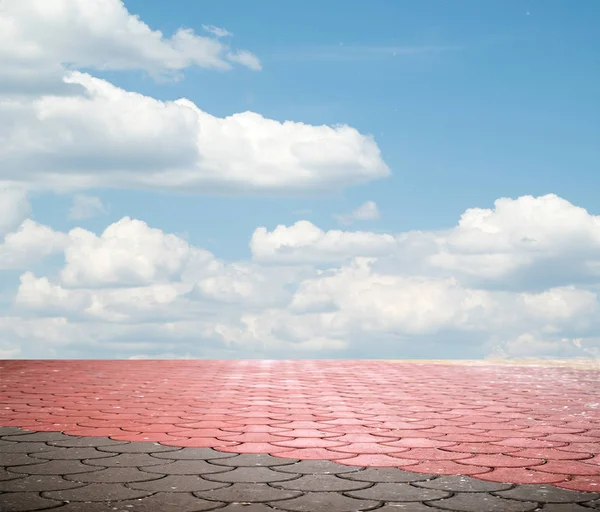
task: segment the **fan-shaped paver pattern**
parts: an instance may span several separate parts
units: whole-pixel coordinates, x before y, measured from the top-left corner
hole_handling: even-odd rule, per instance
[[[125,457],[125,453],[144,455],[153,446],[167,458],[180,448],[213,449],[224,454],[268,455],[277,460],[330,461],[345,467],[376,467],[401,469],[418,474],[471,476],[480,481],[515,484],[544,484],[574,491],[591,492],[600,490],[600,371],[567,368],[488,365],[448,365],[407,362],[365,361],[4,361],[0,363],[0,425],[36,432],[17,444],[46,442],[46,437],[63,433],[64,439],[52,438],[59,450],[42,455],[29,451],[19,452],[10,435],[4,435],[1,448],[5,448],[12,473],[45,475],[85,473],[89,465],[101,471],[89,485],[112,482],[129,473],[127,468],[141,468],[150,476],[172,469],[172,474],[190,475],[209,470],[196,459],[171,461],[157,465],[146,457]],[[110,462],[93,451],[121,454],[121,459]],[[282,486],[272,488],[280,493],[296,492]],[[36,455],[41,464],[31,463]]]

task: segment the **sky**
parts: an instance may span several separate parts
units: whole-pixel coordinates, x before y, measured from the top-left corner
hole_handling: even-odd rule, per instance
[[[468,0],[255,2],[170,0],[0,0],[0,358],[237,358],[296,359],[342,358],[441,359],[600,357],[600,130],[598,1],[543,0],[493,1]]]

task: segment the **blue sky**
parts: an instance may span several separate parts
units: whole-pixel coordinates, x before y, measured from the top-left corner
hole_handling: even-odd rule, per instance
[[[148,186],[113,182],[109,173],[126,172],[128,165],[143,166],[144,147],[156,146],[155,139],[141,140],[139,153],[122,160],[118,149],[79,141],[81,168],[38,168],[50,178],[22,178],[38,164],[24,158],[5,175],[7,187],[25,189],[32,219],[60,234],[79,227],[100,235],[108,226],[128,216],[210,252],[225,265],[237,262],[262,266],[258,272],[269,272],[286,258],[280,255],[262,256],[248,246],[257,227],[267,231],[305,221],[294,236],[306,237],[306,228],[368,233],[364,251],[341,242],[336,256],[302,242],[307,252],[282,266],[301,273],[285,285],[285,290],[301,290],[320,268],[344,269],[356,257],[378,257],[381,268],[392,268],[400,256],[396,278],[456,279],[468,294],[501,289],[500,280],[512,294],[525,279],[520,264],[530,270],[538,264],[531,253],[562,265],[575,246],[589,259],[568,259],[568,265],[593,269],[576,279],[580,293],[595,294],[598,250],[599,131],[600,105],[597,93],[600,7],[596,1],[430,1],[260,2],[124,1],[123,8],[168,40],[183,27],[222,44],[250,52],[260,63],[260,71],[248,63],[217,70],[199,61],[178,65],[148,55],[159,50],[134,33],[118,38],[118,17],[108,17],[96,42],[89,19],[79,0],[65,3],[82,29],[32,64],[26,55],[18,65],[58,69],[56,77],[74,68],[122,89],[168,103],[184,97],[206,113],[221,119],[246,110],[278,122],[292,121],[314,127],[348,125],[363,135],[371,135],[390,174],[386,178],[369,167],[357,183],[343,177],[333,182],[303,190],[291,185],[277,191],[244,185],[232,188]],[[437,327],[437,318],[420,327],[392,324],[373,319],[381,327],[346,326],[339,333],[316,331],[290,335],[299,343],[324,338],[325,355],[365,356],[362,340],[338,349],[332,340],[378,338],[395,348],[394,335],[411,340],[419,334],[440,344],[455,338],[454,329],[476,341],[445,343],[444,357],[482,357],[494,347],[526,345],[525,334],[537,348],[516,353],[533,355],[574,354],[553,348],[561,339],[597,341],[596,328],[579,317],[580,296],[559,299],[574,316],[570,325],[540,324],[533,333],[521,324],[506,334],[476,318],[459,324],[452,320],[464,313],[455,312]],[[12,264],[2,275],[6,318],[65,318],[76,326],[87,313],[64,312],[31,295],[17,300],[20,275],[28,271],[60,288],[90,292],[90,282],[69,283],[59,276],[69,247],[29,266]],[[463,213],[471,208],[494,209],[494,202],[502,197],[512,201],[498,223],[511,247],[482,249],[481,241],[466,249],[456,228]],[[433,257],[410,248],[372,249],[385,238],[422,230],[429,244],[438,244],[435,268],[422,269],[418,259]],[[513,258],[503,274],[486,268],[478,274],[466,270],[474,262],[458,263],[457,246],[463,255]],[[3,14],[23,23],[22,45],[37,37],[34,24],[49,13],[27,18],[13,0],[8,0]],[[529,231],[521,237],[550,240],[545,246],[523,255],[513,245],[514,234],[527,224]],[[211,355],[186,338],[187,346],[152,347],[149,354]],[[575,286],[575,269],[556,279],[542,280],[535,293]],[[46,128],[77,138],[77,129],[64,123],[53,125],[38,113],[33,131]],[[68,216],[76,194],[96,199],[88,215]],[[89,177],[88,168],[105,174],[93,183],[63,186],[77,171]],[[75,342],[47,354],[85,356],[87,351]],[[376,213],[362,220],[350,214],[369,200],[376,204]],[[256,311],[241,304],[222,325],[240,325],[240,317]],[[111,135],[124,113],[116,107],[114,115],[99,128]],[[273,357],[286,356],[285,339],[274,334]],[[433,349],[415,351],[400,344],[397,353],[426,358]],[[0,56],[0,65],[12,72],[19,57]],[[125,121],[133,134],[135,123],[146,123],[139,110]],[[220,27],[232,34],[213,38],[205,26]],[[13,343],[20,355],[29,355],[21,338]],[[288,315],[293,296],[277,306]],[[177,160],[176,152],[165,157],[164,170]],[[120,253],[102,252],[103,261],[113,261]],[[501,305],[523,297],[493,297]],[[571,236],[586,221],[590,227],[583,235]],[[110,168],[98,155],[115,155]],[[336,298],[334,310],[351,315]],[[534,197],[537,206],[528,206],[522,196]],[[146,355],[142,348],[119,355]],[[118,0],[105,0],[120,13]],[[165,120],[164,133],[177,133]],[[309,348],[305,353],[318,358],[320,351]],[[155,274],[145,285],[162,283]],[[94,330],[93,339],[109,339]],[[480,306],[491,315],[495,306]],[[15,89],[1,90],[8,99]],[[37,98],[50,94],[40,89]],[[533,293],[524,285],[520,293]],[[581,207],[588,217],[578,217]]]
[[[126,1],[125,6],[152,27],[169,35],[183,25],[201,33],[203,23],[223,27],[235,34],[235,40],[259,55],[264,68],[259,74],[243,68],[227,73],[201,69],[186,70],[183,81],[159,83],[138,72],[95,73],[122,87],[167,101],[186,96],[206,111],[222,117],[249,109],[281,121],[290,119],[311,124],[347,123],[364,133],[373,134],[393,175],[388,179],[316,197],[181,197],[172,195],[105,191],[100,195],[111,207],[111,219],[134,214],[167,231],[187,231],[192,240],[205,244],[220,238],[213,248],[225,257],[241,258],[247,255],[247,238],[257,224],[271,227],[298,219],[294,211],[312,210],[310,220],[324,227],[336,226],[332,214],[353,208],[366,199],[376,200],[383,214],[378,230],[435,229],[452,226],[467,207],[489,207],[496,198],[555,193],[598,214],[595,191],[600,188],[597,120],[600,116],[597,88],[600,68],[595,57],[600,46],[597,24],[600,8],[596,2],[534,1],[515,2],[441,1],[405,2],[345,2],[343,12],[338,2],[252,2],[169,2]],[[69,199],[41,197],[39,216],[47,204],[58,205],[55,222],[62,223]],[[185,218],[210,215],[220,222],[181,224]]]

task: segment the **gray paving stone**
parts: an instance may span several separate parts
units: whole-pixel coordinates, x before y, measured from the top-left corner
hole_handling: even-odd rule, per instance
[[[4,436],[15,436],[21,434],[25,434],[30,433],[17,427],[0,427],[0,438]]]
[[[543,506],[540,510],[540,512],[591,512],[592,509],[578,504],[574,504],[547,504]]]
[[[501,497],[522,500],[537,501],[541,503],[572,503],[588,501],[595,499],[600,498],[600,493],[580,492],[566,489],[562,489],[551,485],[540,485],[524,484],[509,490],[496,492],[494,494]]]
[[[296,478],[300,475],[274,471],[267,467],[239,467],[227,472],[210,475],[203,475],[208,480],[230,483],[259,483],[280,482]]]
[[[228,487],[215,490],[195,492],[193,494],[198,497],[227,503],[234,502],[248,502],[252,503],[261,502],[265,503],[274,501],[282,500],[299,497],[302,493],[298,491],[294,491],[278,489],[272,487],[267,484],[260,483],[256,484],[236,483]]]
[[[0,468],[0,481],[6,481],[24,477],[24,475],[22,474],[18,474],[10,472],[3,468]]]
[[[217,473],[231,471],[231,468],[222,466],[217,466],[209,463],[203,460],[177,460],[177,461],[166,463],[168,461],[162,461],[166,464],[145,467],[145,471],[162,474],[179,474],[195,475]]]
[[[434,475],[422,474],[406,471],[396,468],[382,468],[370,467],[358,472],[349,473],[340,475],[340,478],[377,483],[404,483],[422,481],[432,478]]]
[[[274,512],[282,509],[275,509],[267,505],[260,503],[249,504],[241,503],[234,503],[218,509],[218,512]]]
[[[125,444],[110,446],[97,446],[98,450],[113,453],[149,453],[170,452],[174,452],[182,448],[176,447],[171,447],[151,442],[130,442]]]
[[[85,484],[69,481],[58,475],[33,475],[17,479],[0,482],[0,492],[39,492],[75,488]]]
[[[62,502],[41,497],[38,493],[30,492],[12,492],[10,493],[4,493],[0,494],[0,511],[5,512],[19,512],[43,510],[50,509],[60,505]]]
[[[10,444],[0,447],[0,453],[4,454],[7,453],[37,453],[54,449],[44,442],[10,442]]]
[[[48,474],[61,475],[78,474],[97,470],[97,467],[86,465],[77,460],[54,460],[38,464],[21,466],[15,466],[10,469],[13,472],[33,475],[38,474]]]
[[[107,437],[85,437],[69,436],[69,439],[58,441],[49,441],[48,444],[57,447],[91,447],[110,446],[123,445],[129,443],[126,441],[119,441],[111,439]]]
[[[287,459],[275,457],[267,454],[240,454],[233,457],[216,459],[208,459],[213,463],[219,465],[240,467],[245,466],[251,467],[252,466],[282,466],[292,464],[299,461],[295,459]]]
[[[418,488],[406,483],[378,483],[366,489],[354,491],[348,491],[348,495],[356,498],[386,501],[416,501],[435,500],[450,497],[451,493],[439,490]]]
[[[106,458],[107,454],[105,452],[101,452],[92,447],[49,447],[49,451],[41,451],[32,455],[38,459],[55,460],[78,460],[100,458]]]
[[[59,432],[29,432],[13,435],[6,435],[2,436],[2,440],[16,441],[20,442],[25,441],[32,441],[36,442],[38,441],[42,442],[53,441],[67,440],[71,437]]]
[[[354,512],[373,509],[379,505],[380,501],[357,499],[338,493],[330,492],[315,493],[309,492],[297,498],[276,503],[277,508],[288,511],[309,512],[323,511],[332,512]]]
[[[12,445],[16,443],[16,441],[8,441],[0,439],[0,449],[4,446],[8,446]]]
[[[159,475],[148,473],[137,468],[126,467],[122,468],[112,468],[103,469],[99,468],[95,471],[87,473],[74,475],[69,475],[65,478],[72,481],[88,483],[122,483],[155,480],[161,477]]]
[[[347,466],[324,460],[300,460],[302,461],[287,465],[280,465],[272,468],[276,471],[287,472],[299,474],[333,474],[354,473],[360,471],[360,467]]]
[[[596,500],[593,500],[585,502],[585,505],[595,510],[596,509],[600,510],[600,499]]]
[[[52,510],[52,512],[167,512],[199,512],[217,510],[222,510],[223,503],[204,500],[195,497],[190,494],[180,493],[163,493],[161,492],[145,498],[107,502],[83,503],[73,503],[65,505],[57,509]]]
[[[165,458],[179,460],[212,460],[235,457],[235,453],[220,452],[209,448],[183,448],[176,451],[163,452],[159,453],[152,453],[152,456],[160,459]]]
[[[63,501],[85,502],[90,501],[94,502],[111,501],[127,500],[149,496],[153,492],[149,491],[130,489],[122,484],[116,483],[92,483],[85,486],[72,489],[44,492],[42,492],[42,496],[48,498]]]
[[[342,479],[335,475],[304,475],[299,478],[285,482],[273,484],[273,486],[279,488],[309,492],[317,492],[332,491],[339,492],[357,490],[367,488],[373,484],[366,482],[354,481]]]
[[[112,456],[106,457],[107,453],[103,452],[99,452],[102,453],[102,458],[90,459],[84,459],[83,462],[93,466],[118,467],[141,467],[157,465],[163,465],[169,462],[162,459],[158,459],[146,453],[137,453],[113,454]]]
[[[191,475],[169,475],[159,479],[146,482],[140,482],[127,484],[127,486],[133,489],[167,492],[185,492],[204,491],[228,487],[227,483],[209,481],[199,476]]]
[[[39,464],[41,461],[38,459],[32,457],[26,453],[7,453],[1,452],[1,460],[2,464],[6,467],[28,465],[35,464]]]
[[[374,512],[434,512],[439,512],[443,510],[436,507],[429,506],[419,502],[407,502],[403,503],[399,502],[392,503],[386,504],[381,508],[377,508]]]
[[[501,491],[509,489],[514,486],[510,484],[491,482],[480,480],[466,476],[443,476],[427,481],[415,482],[414,485],[418,487],[456,492],[482,492]]]
[[[449,498],[431,502],[434,506],[444,510],[449,510],[459,512],[530,512],[538,509],[538,503],[534,502],[513,500],[497,497],[487,493],[459,493]]]

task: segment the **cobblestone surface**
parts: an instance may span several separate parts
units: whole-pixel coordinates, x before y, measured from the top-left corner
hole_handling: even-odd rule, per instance
[[[62,512],[131,511],[193,512],[208,510],[347,512],[362,510],[396,511],[573,511],[600,510],[600,370],[588,368],[450,365],[376,361],[0,361],[0,511],[58,510]]]
[[[109,438],[62,436],[58,442],[54,436],[33,436],[22,430],[12,428],[0,437],[0,511],[7,512],[49,510],[63,512],[113,512],[117,511],[150,512],[195,512],[211,510],[249,512],[301,511],[312,512],[348,512],[376,510],[380,512],[432,512],[437,511],[472,512],[580,512],[600,510],[600,493],[576,491],[545,484],[507,484],[485,481],[467,476],[423,474],[390,467],[383,468],[350,466],[326,460],[304,460],[284,459],[265,454],[231,454],[209,449],[177,448],[167,451],[152,443],[124,442],[114,446]],[[24,457],[30,457],[34,463],[23,464]],[[131,445],[143,445],[137,449]]]

